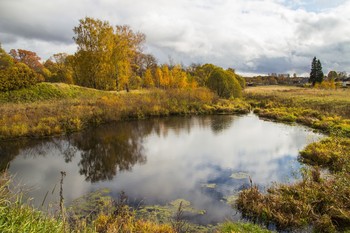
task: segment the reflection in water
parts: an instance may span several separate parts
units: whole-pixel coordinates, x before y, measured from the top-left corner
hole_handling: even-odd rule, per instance
[[[232,124],[232,122],[234,118],[232,117],[228,117],[224,115],[220,116],[220,115],[216,117],[211,119],[210,123],[212,131],[215,133],[219,133],[224,130],[229,128]]]
[[[122,122],[103,126],[65,137],[37,140],[16,141],[0,144],[1,160],[1,170],[10,161],[10,172],[17,174],[16,179],[20,179],[24,183],[36,187],[30,194],[34,197],[38,206],[47,190],[52,190],[59,180],[59,173],[62,169],[68,173],[64,185],[64,196],[68,203],[74,199],[87,193],[102,188],[109,188],[113,196],[117,196],[120,191],[124,190],[134,204],[165,204],[173,200],[183,198],[191,202],[196,209],[207,210],[206,214],[194,219],[200,223],[214,223],[229,218],[239,218],[226,201],[233,198],[240,190],[249,184],[246,174],[252,177],[254,183],[263,188],[273,182],[283,182],[294,180],[290,176],[293,171],[297,171],[300,166],[296,159],[299,150],[312,141],[320,137],[302,127],[279,124],[260,120],[254,114],[246,116],[211,116],[180,118],[176,117],[138,121]],[[57,201],[59,195],[51,195],[49,201]]]
[[[104,126],[96,130],[89,130],[83,134],[79,134],[72,138],[73,145],[75,145],[81,152],[81,159],[79,163],[80,174],[85,176],[87,180],[93,182],[113,179],[118,171],[130,170],[137,162],[142,164],[146,162],[146,158],[143,153],[142,134],[149,133],[146,128],[140,128],[138,124],[129,124],[118,124],[113,127],[108,126]]]

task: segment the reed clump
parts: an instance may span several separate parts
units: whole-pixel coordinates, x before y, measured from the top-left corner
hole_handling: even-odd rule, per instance
[[[303,177],[302,180],[294,184],[279,184],[269,188],[266,194],[261,193],[258,188],[254,186],[241,192],[237,201],[237,207],[243,214],[247,218],[262,222],[266,224],[273,223],[277,224],[281,228],[298,228],[312,225],[316,232],[332,232],[350,230],[350,155],[349,151],[350,139],[346,138],[332,137],[308,145],[300,154],[299,159],[303,162],[313,166],[303,168],[302,173]],[[320,169],[329,169],[330,173]]]

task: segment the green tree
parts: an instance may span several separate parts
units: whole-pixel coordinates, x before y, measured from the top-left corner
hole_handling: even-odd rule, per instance
[[[334,80],[338,78],[338,73],[335,71],[329,71],[328,75],[327,76],[328,80]]]
[[[206,86],[207,81],[212,72],[217,68],[215,65],[211,64],[206,64],[202,65],[196,64],[192,64],[190,69],[190,73],[194,78],[200,87],[201,86]]]
[[[321,83],[323,81],[324,75],[322,70],[322,66],[320,60],[319,60],[315,57],[314,57],[311,65],[311,69],[309,81],[313,86],[317,83]]]
[[[237,79],[233,76],[231,72],[226,71],[221,68],[217,67],[211,73],[207,81],[207,87],[213,91],[219,96],[225,98],[236,97],[240,97],[241,95],[242,89]]]
[[[13,58],[2,49],[1,44],[0,45],[0,70],[6,69],[7,68],[13,65],[14,63]]]
[[[235,73],[235,70],[232,68],[228,68],[227,71],[228,72],[238,81],[241,87],[241,89],[244,89],[246,87],[246,83],[245,79],[241,76]]]

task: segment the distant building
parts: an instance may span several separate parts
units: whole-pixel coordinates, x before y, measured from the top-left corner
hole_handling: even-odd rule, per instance
[[[346,78],[342,80],[342,87],[350,87],[350,77],[348,78]]]

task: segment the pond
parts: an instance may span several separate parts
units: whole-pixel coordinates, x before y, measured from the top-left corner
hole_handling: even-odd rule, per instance
[[[236,198],[238,192],[250,185],[249,178],[263,190],[274,182],[291,182],[298,178],[300,165],[297,161],[298,151],[311,142],[318,140],[321,136],[302,126],[294,126],[262,120],[252,114],[240,116],[228,115],[184,117],[174,117],[120,122],[106,125],[65,136],[39,140],[25,139],[0,143],[0,170],[8,166],[10,173],[15,175],[15,181],[25,185],[28,190],[28,195],[34,198],[34,205],[40,207],[45,198],[45,205],[59,200],[59,191],[60,171],[66,171],[63,189],[65,201],[67,205],[80,196],[107,187],[113,197],[117,197],[121,191],[125,192],[131,204],[139,206],[164,205],[178,199],[184,199],[190,202],[192,207],[202,213],[191,216],[190,221],[202,224],[213,224],[229,219],[237,219],[241,216],[228,204]]]

